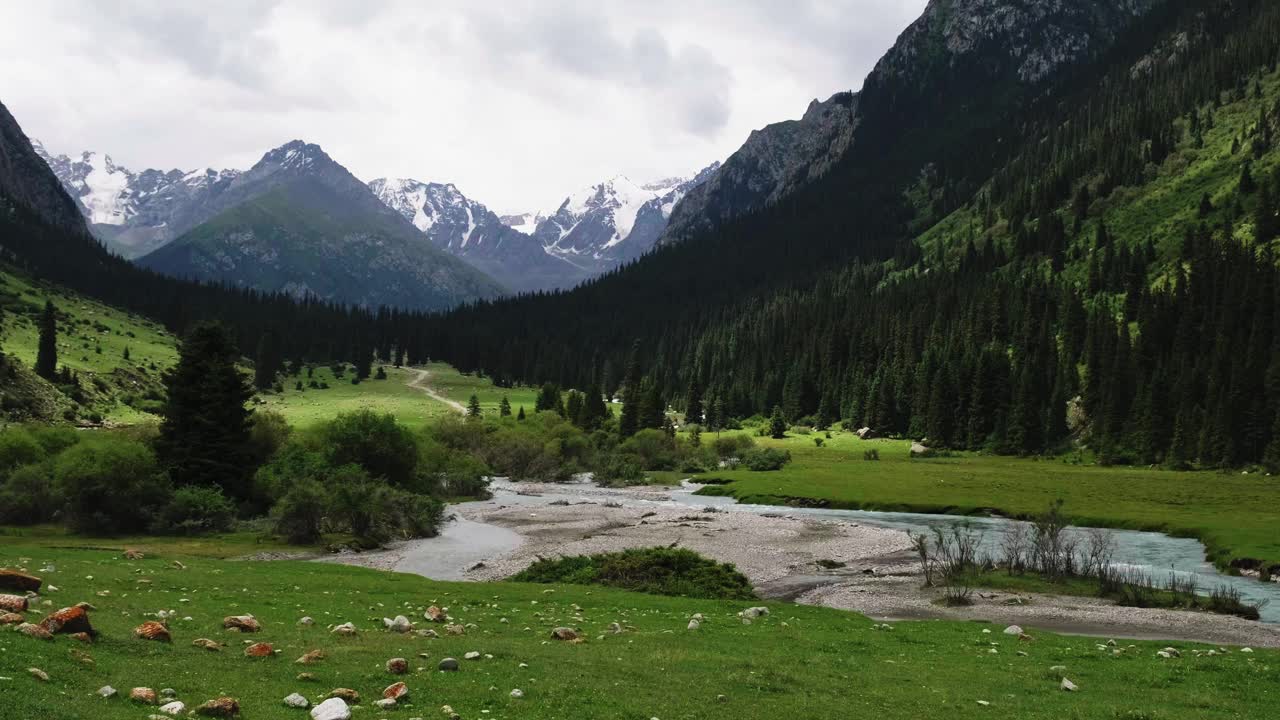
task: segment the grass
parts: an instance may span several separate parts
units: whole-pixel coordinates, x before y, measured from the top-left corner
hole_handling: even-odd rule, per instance
[[[840,508],[961,514],[998,514],[1028,518],[1042,513],[1054,499],[1062,498],[1071,521],[1082,525],[1151,530],[1198,538],[1207,545],[1212,560],[1224,567],[1237,558],[1280,561],[1280,482],[1260,474],[1173,471],[1075,464],[1065,459],[1031,459],[962,453],[947,458],[910,459],[908,441],[884,440],[862,441],[849,432],[834,432],[823,448],[815,448],[811,436],[794,435],[781,440],[756,438],[757,444],[786,448],[794,460],[781,471],[716,470],[699,477],[725,483],[699,491],[711,495],[731,495],[742,501],[769,504],[815,504]],[[881,461],[863,460],[864,450],[878,449]]]
[[[422,367],[429,372],[427,385],[438,393],[465,406],[473,393],[477,395],[483,412],[496,414],[502,397],[507,397],[514,416],[522,405],[528,414],[533,413],[538,389],[524,386],[505,388],[495,386],[491,379],[470,374],[464,375],[451,366],[441,363],[430,363]]]
[[[452,411],[448,407],[407,384],[417,376],[412,370],[386,366],[387,380],[368,379],[355,386],[350,382],[353,375],[349,367],[342,378],[335,378],[329,366],[316,366],[310,379],[304,369],[298,377],[288,376],[283,378],[283,393],[266,392],[258,394],[261,401],[256,408],[279,412],[297,429],[309,429],[341,413],[364,409],[393,414],[403,424],[415,429],[421,428],[433,419]],[[318,383],[328,383],[328,389],[314,389],[307,387],[312,378]],[[294,389],[300,379],[305,389],[301,391]]]
[[[5,542],[6,563],[36,571],[59,590],[50,593],[51,608],[86,600],[98,607],[91,617],[102,636],[90,647],[62,637],[50,643],[0,631],[0,707],[12,718],[134,720],[155,711],[121,699],[103,700],[93,693],[107,683],[127,694],[132,686],[171,687],[189,707],[226,693],[239,699],[244,719],[306,716],[281,706],[281,698],[296,691],[315,701],[336,687],[355,688],[368,704],[397,678],[407,682],[415,705],[388,713],[361,710],[356,717],[431,717],[446,703],[464,718],[771,718],[784,717],[1125,718],[1200,719],[1266,717],[1280,698],[1280,655],[1273,651],[1195,656],[1184,642],[1182,658],[1162,661],[1154,653],[1167,643],[1139,642],[1119,655],[1097,650],[1093,641],[1038,633],[1032,644],[1002,634],[999,627],[969,622],[903,622],[887,632],[860,615],[829,609],[769,602],[772,615],[743,626],[735,613],[753,603],[661,597],[600,588],[499,583],[447,583],[357,568],[300,562],[235,562],[159,552],[128,562],[118,552],[53,548]],[[444,605],[458,622],[472,624],[465,636],[430,639],[386,633],[379,619],[401,613],[420,623],[428,604]],[[175,609],[172,645],[135,639],[131,629],[159,610]],[[254,613],[265,631],[246,637],[220,629],[224,615]],[[582,628],[588,640],[580,645],[546,641],[550,630],[560,624]],[[436,673],[436,662],[474,650],[493,658],[464,661],[460,673]],[[249,660],[240,651],[249,641],[271,642],[281,653],[276,658]],[[383,663],[390,657],[408,657],[412,671],[401,679],[386,674]],[[334,637],[324,626],[349,621],[362,630],[356,638]],[[328,658],[304,669],[291,661],[313,648],[327,652]],[[190,645],[202,636],[228,644],[220,653]],[[1063,693],[1057,685],[1064,674],[1081,688],[1077,693]],[[693,612],[707,618],[697,632],[684,629]],[[51,676],[46,684],[27,674],[26,667],[39,667]],[[612,621],[628,628],[621,636],[605,632]],[[304,614],[316,619],[314,628],[296,624]],[[313,682],[295,679],[302,669],[315,674]],[[513,688],[524,690],[523,700],[509,697]]]

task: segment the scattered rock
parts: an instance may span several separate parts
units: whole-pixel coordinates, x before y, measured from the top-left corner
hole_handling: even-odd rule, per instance
[[[688,622],[687,629],[692,631],[700,629],[700,621],[696,619],[692,619]]]
[[[109,699],[116,696],[118,692],[115,688],[109,685],[105,685],[96,692],[100,697]]]
[[[305,616],[298,621],[299,625],[307,626],[311,626],[314,624],[314,620],[310,616]]]
[[[457,671],[461,668],[459,663],[455,658],[447,657],[441,660],[438,664],[438,670],[447,672],[452,671]]]
[[[261,624],[251,615],[243,615],[239,616],[229,616],[223,619],[223,628],[237,630],[241,632],[255,633],[261,631]]]
[[[145,558],[145,554],[141,551],[134,549],[126,549],[123,553],[123,558],[129,560],[141,560]]]
[[[520,699],[524,697],[523,691],[519,689],[513,689],[510,693],[510,697],[514,699]]]
[[[23,623],[25,620],[24,616],[20,614],[6,611],[7,612],[0,612],[0,625],[14,625]]]
[[[153,689],[146,687],[136,687],[131,689],[129,697],[130,700],[142,704],[153,705],[157,704],[157,694]]]
[[[33,638],[47,640],[53,640],[53,636],[49,631],[38,625],[24,622],[18,625],[16,631]]]
[[[383,618],[384,625],[388,631],[401,634],[409,632],[414,628],[412,624],[404,615],[398,615],[393,619]]]
[[[222,644],[210,639],[204,638],[198,638],[192,642],[192,645],[198,647],[211,651],[220,651],[222,647]]]
[[[167,698],[171,699],[176,697],[177,694],[175,689],[171,688],[162,688],[159,692],[159,696],[162,698]]]
[[[551,639],[555,640],[573,642],[581,642],[581,637],[577,631],[568,627],[557,627],[552,630],[550,635]]]
[[[331,632],[335,634],[347,636],[354,636],[357,632],[356,628],[350,621],[345,623],[341,624],[334,627]]]
[[[1068,692],[1074,692],[1078,690],[1078,687],[1072,682],[1068,679],[1064,677],[1061,681],[1060,686],[1061,690]]]
[[[407,698],[409,694],[408,686],[403,682],[397,682],[385,688],[382,694],[384,699],[390,699],[397,702]]]
[[[738,613],[739,617],[750,619],[755,619],[761,617],[769,616],[769,608],[761,606],[759,607],[751,607]]]
[[[237,699],[229,697],[220,697],[206,702],[195,709],[195,713],[200,716],[220,718],[228,718],[238,716],[240,711]]]
[[[1003,633],[1007,635],[1020,636],[1024,634],[1023,630],[1020,626],[1016,625],[1010,625],[1004,629]]]
[[[471,651],[464,654],[464,659],[473,660],[480,659],[481,655],[478,651]]]
[[[447,615],[439,606],[432,605],[426,609],[424,616],[428,621],[438,623],[443,623],[447,621]]]
[[[39,668],[32,667],[27,669],[27,672],[38,680],[45,682],[49,682],[49,677],[47,673]]]
[[[186,708],[185,704],[183,702],[175,700],[160,707],[160,711],[171,716],[177,716],[184,712]]]
[[[356,690],[348,688],[336,688],[328,694],[328,698],[339,698],[350,704],[358,704],[360,701],[360,695]]]
[[[60,634],[87,633],[91,635],[96,634],[89,621],[88,614],[85,609],[77,607],[70,607],[61,609],[41,619],[40,626],[54,634]]]
[[[244,653],[245,657],[257,658],[274,657],[274,647],[269,643],[262,642],[255,643],[245,648]]]
[[[311,673],[307,672],[302,672],[297,675],[295,679],[299,681],[313,681],[317,678]]]
[[[84,643],[92,643],[94,636],[88,633],[84,632],[74,633],[68,636],[71,638]]]
[[[340,698],[330,698],[312,708],[310,714],[313,720],[350,720],[351,716],[351,712],[346,702]]]
[[[445,627],[446,634],[451,635],[460,636],[465,634],[465,627],[459,624],[447,624]]]
[[[134,629],[134,634],[139,638],[164,642],[171,642],[172,638],[169,629],[163,624],[156,621],[146,621]]]
[[[421,629],[415,631],[415,634],[420,637],[431,638],[438,638],[439,634],[433,629]]]
[[[1166,653],[1170,656],[1177,658],[1181,657],[1181,654],[1179,650],[1173,647],[1164,647],[1161,652]]]
[[[309,707],[310,703],[305,697],[298,693],[292,693],[284,698],[282,702],[285,706],[300,709],[305,709]]]
[[[613,622],[609,625],[608,629],[610,633],[615,635],[623,633],[623,629],[621,625],[617,622]]]
[[[395,707],[397,703],[394,699],[382,698],[373,702],[374,706],[380,709],[389,710]]]
[[[5,569],[0,569],[0,590],[11,590],[21,592],[38,592],[43,582],[40,578],[13,570]]]
[[[406,658],[392,658],[387,661],[385,665],[386,671],[391,674],[400,675],[404,674],[408,672],[408,664]]]
[[[319,649],[314,649],[309,651],[295,660],[295,664],[302,664],[307,665],[314,664],[326,658],[326,655],[324,651]]]
[[[25,612],[28,608],[28,600],[25,596],[6,594],[0,594],[0,611],[12,613],[18,613]]]

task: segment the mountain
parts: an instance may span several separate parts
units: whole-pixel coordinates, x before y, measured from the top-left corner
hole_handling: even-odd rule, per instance
[[[637,258],[651,249],[666,226],[673,208],[686,195],[716,174],[720,163],[713,163],[692,178],[671,178],[652,183],[638,184],[621,175],[584,189],[570,196],[553,212],[540,214],[533,236],[549,254],[562,258],[595,275]],[[528,224],[528,215],[514,217]]]
[[[4,105],[0,102],[0,197],[24,206],[50,225],[73,234],[87,234],[88,230],[82,215],[68,193],[51,173],[15,119]]]
[[[39,141],[33,141],[34,148],[49,166],[85,216],[93,233],[111,249],[127,259],[139,257],[162,246],[211,216],[205,208],[239,176],[239,171],[206,169],[193,171],[148,169],[137,173],[115,163],[109,155],[86,151],[74,159],[66,155],[52,155]]]
[[[587,277],[587,271],[560,258],[550,255],[531,237],[508,226],[494,213],[482,204],[466,197],[452,184],[426,183],[417,180],[380,178],[369,183],[370,190],[385,204],[411,222],[435,246],[466,261],[494,278],[512,291],[525,292],[573,287]]]
[[[212,217],[169,243],[138,260],[138,265],[172,275],[368,306],[387,305],[408,308],[441,309],[466,301],[495,296],[505,291],[499,283],[428,242],[411,222],[384,204],[367,187],[315,145],[295,140],[265,154],[251,169],[234,177],[220,193],[208,199],[203,208]]]

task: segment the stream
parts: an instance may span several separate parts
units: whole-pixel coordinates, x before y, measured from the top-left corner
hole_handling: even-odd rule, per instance
[[[553,491],[534,495],[518,493],[519,485],[503,479],[494,479],[489,488],[503,505],[543,506],[554,502],[585,503],[614,502],[631,507],[662,505],[700,509],[709,506],[725,511],[835,520],[911,532],[930,532],[932,528],[964,523],[983,534],[978,555],[997,553],[1002,536],[1021,521],[1000,518],[742,504],[730,497],[693,495],[702,486],[688,481],[666,492],[666,500],[644,499],[627,490],[608,491],[588,482],[562,484]],[[1280,623],[1280,584],[1259,582],[1256,578],[1226,576],[1205,560],[1205,547],[1196,539],[1171,537],[1161,533],[1126,530],[1111,530],[1115,545],[1114,564],[1146,572],[1161,586],[1171,572],[1194,577],[1201,594],[1224,584],[1236,589],[1248,602],[1261,603],[1261,621],[1267,623]],[[507,528],[460,518],[448,524],[440,537],[406,554],[394,569],[440,579],[460,579],[473,564],[510,552],[521,544],[521,536]],[[1085,529],[1071,528],[1067,532],[1083,535]]]

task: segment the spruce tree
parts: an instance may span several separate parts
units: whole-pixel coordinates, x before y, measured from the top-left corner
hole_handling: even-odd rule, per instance
[[[52,382],[57,378],[57,330],[56,309],[51,301],[46,301],[41,318],[35,371],[41,377]]]
[[[478,395],[472,394],[470,397],[467,408],[466,414],[469,419],[478,419],[482,417],[482,411]]]
[[[701,386],[695,374],[689,385],[686,402],[685,419],[685,423],[702,423],[704,418],[704,412],[702,398],[702,391]]]
[[[660,388],[656,382],[651,381],[646,383],[642,389],[638,420],[640,429],[657,429],[662,427],[666,419],[665,410],[665,403]]]
[[[523,421],[526,419],[526,415],[525,410],[523,406],[519,406],[517,416],[517,421]]]
[[[511,406],[507,397],[504,395],[501,399],[499,405],[499,413],[500,417],[508,417],[512,415]]]
[[[783,411],[780,405],[775,405],[772,414],[770,422],[770,436],[775,439],[781,439],[785,438],[787,426]]]
[[[156,445],[157,454],[176,485],[217,486],[233,501],[244,501],[250,497],[251,481],[255,468],[249,441],[251,411],[245,407],[253,392],[247,379],[236,366],[240,356],[229,330],[220,324],[202,324],[195,327],[182,342],[177,365],[163,375],[168,395],[163,410],[163,419]]]
[[[271,387],[275,383],[276,377],[280,370],[281,359],[276,344],[273,333],[265,331],[260,338],[255,359],[254,376],[254,386],[260,390]]]

